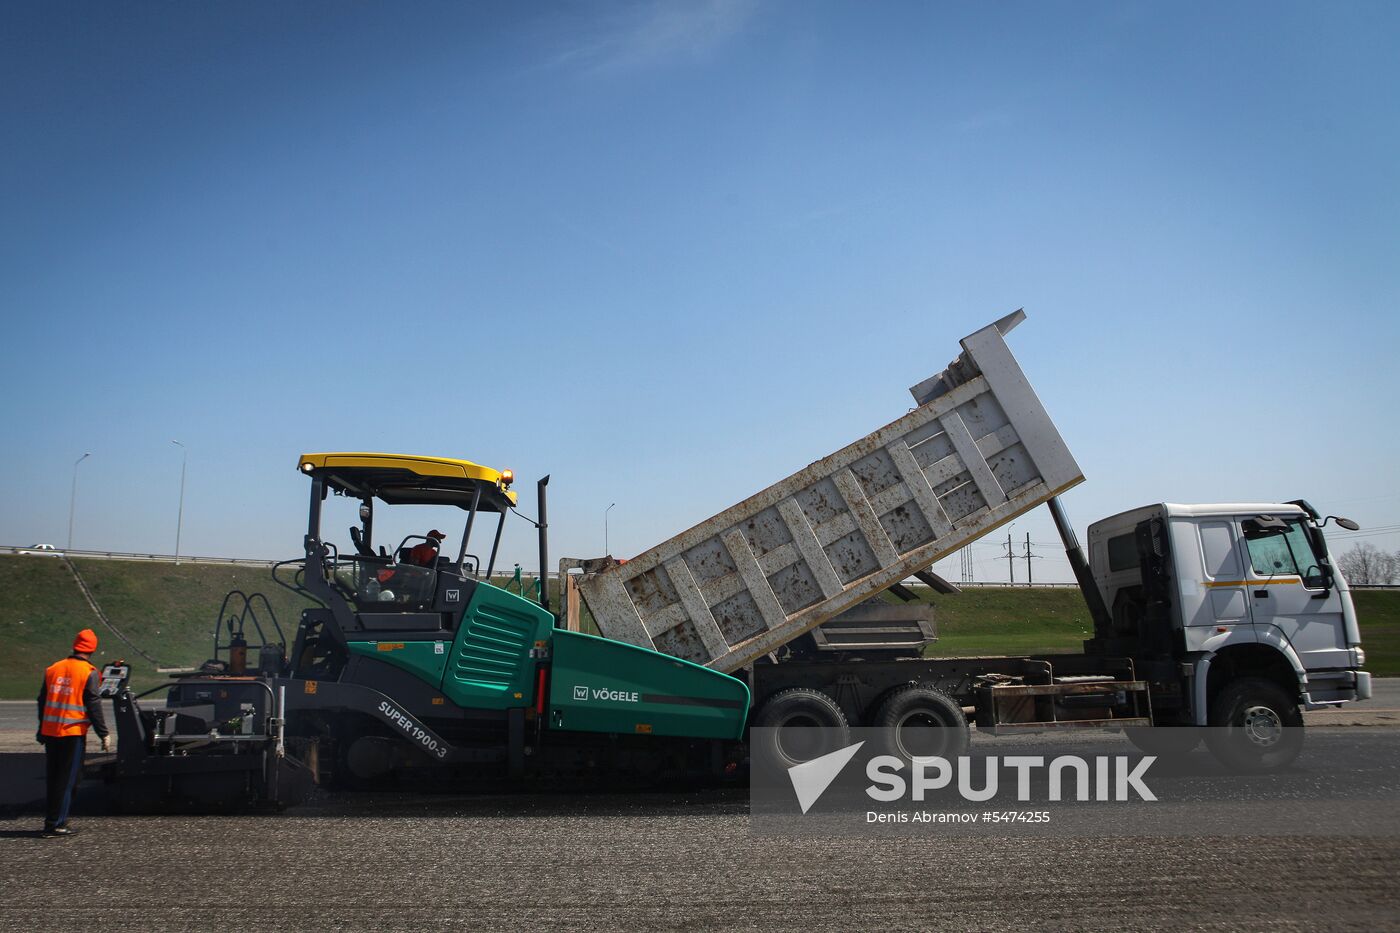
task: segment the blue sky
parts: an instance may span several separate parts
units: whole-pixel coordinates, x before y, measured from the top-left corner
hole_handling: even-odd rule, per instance
[[[181,440],[190,450],[183,550],[202,555],[294,557],[304,522],[306,482],[293,472],[300,451],[369,448],[457,456],[516,470],[528,499],[533,478],[550,472],[554,554],[597,555],[610,502],[612,551],[632,555],[903,413],[909,386],[944,367],[964,335],[1020,306],[1030,315],[1010,341],[1089,479],[1065,498],[1077,524],[1147,502],[1306,498],[1367,524],[1372,544],[1400,547],[1400,500],[1395,412],[1400,184],[1400,8],[1393,4],[883,3],[250,4],[7,4],[0,14],[0,100],[9,144],[0,149],[0,293],[6,336],[0,543],[66,542],[72,462],[81,455],[75,546],[170,553],[174,546]],[[536,563],[527,525],[507,531],[507,562]],[[1005,579],[990,541],[977,550],[979,579]],[[1052,545],[1049,521],[1036,514],[1012,530]],[[1067,578],[1049,549],[1037,578]]]

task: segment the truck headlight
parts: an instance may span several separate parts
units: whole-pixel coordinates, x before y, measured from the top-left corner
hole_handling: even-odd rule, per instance
[[[1359,646],[1352,648],[1354,655],[1356,669],[1364,668],[1366,661],[1366,655],[1364,649]]]

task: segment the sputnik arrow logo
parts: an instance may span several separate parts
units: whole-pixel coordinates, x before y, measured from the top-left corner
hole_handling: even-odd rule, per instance
[[[865,743],[862,741],[803,763],[790,767],[788,773],[803,814],[817,801]]]

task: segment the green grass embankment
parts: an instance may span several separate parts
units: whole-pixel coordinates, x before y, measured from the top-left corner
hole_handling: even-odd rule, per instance
[[[1366,667],[1374,676],[1383,677],[1400,676],[1400,590],[1367,590],[1354,592],[1353,596],[1362,638],[1362,643],[1367,655]]]
[[[0,648],[0,699],[32,699],[38,694],[44,668],[69,653],[75,633],[83,628],[100,628],[69,572],[60,559],[50,557],[0,556]]]
[[[163,667],[194,667],[210,656],[216,615],[225,594],[233,589],[265,593],[290,645],[302,607],[311,604],[273,582],[265,566],[75,559],[74,563],[101,608],[117,628]],[[56,557],[0,556],[0,591],[10,595],[0,602],[0,698],[27,698],[36,694],[44,667],[69,653],[75,631],[93,628],[99,636],[98,664],[123,657],[133,664],[133,681],[140,690],[167,680],[151,664],[99,623],[61,559]]]
[[[76,559],[75,564],[112,623],[165,667],[193,667],[210,655],[215,617],[225,593],[234,588],[266,594],[290,641],[305,600],[272,582],[266,568],[256,566]],[[0,698],[27,699],[36,694],[43,667],[68,653],[75,631],[94,627],[101,640],[99,662],[125,657],[135,664],[135,682],[144,689],[166,680],[152,666],[99,624],[60,558],[0,555],[0,673]],[[931,656],[1006,655],[1078,651],[1092,627],[1082,598],[1076,589],[970,587],[960,595],[935,598],[939,641],[929,652]],[[1367,591],[1354,593],[1370,670],[1378,676],[1400,676],[1400,591]]]
[[[960,595],[935,598],[939,640],[927,654],[941,657],[1078,651],[1092,629],[1086,605],[1078,589],[988,588],[967,589]],[[1360,590],[1352,592],[1370,672],[1379,677],[1400,676],[1400,590]]]
[[[1085,602],[1076,588],[1033,588],[969,587],[959,595],[933,597],[939,639],[926,654],[937,657],[1026,654],[1080,651],[1093,628]]]

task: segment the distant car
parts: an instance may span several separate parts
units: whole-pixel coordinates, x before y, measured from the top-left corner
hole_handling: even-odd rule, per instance
[[[58,551],[53,545],[40,543],[31,545],[30,548],[18,551],[22,555],[47,556],[62,556],[62,552]]]

